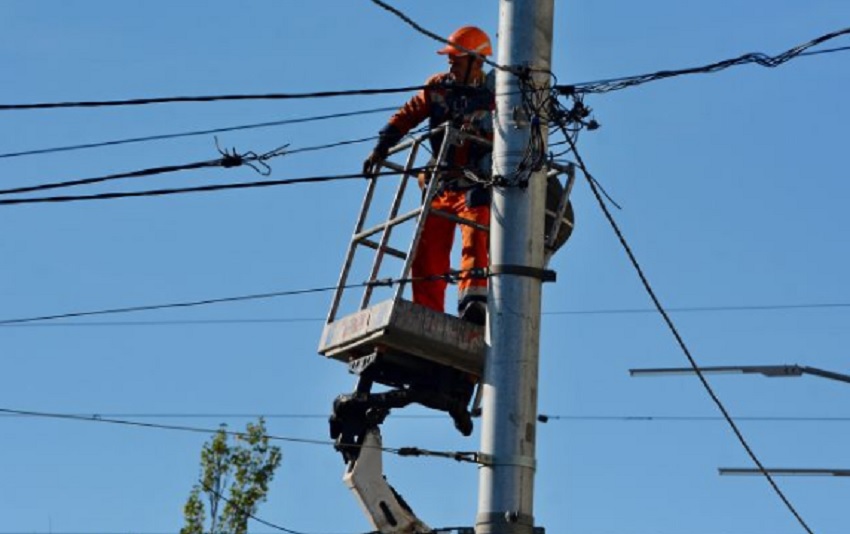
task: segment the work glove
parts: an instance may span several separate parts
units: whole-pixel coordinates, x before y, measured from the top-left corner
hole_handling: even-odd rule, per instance
[[[362,173],[367,178],[372,178],[376,177],[380,169],[380,165],[386,158],[387,152],[378,148],[375,148],[364,161]]]
[[[394,126],[387,124],[380,130],[378,143],[363,163],[363,175],[367,178],[374,178],[378,173],[380,169],[380,163],[387,158],[390,148],[396,144],[404,135]]]

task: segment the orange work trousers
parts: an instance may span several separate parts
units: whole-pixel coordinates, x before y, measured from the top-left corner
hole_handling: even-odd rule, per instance
[[[435,214],[429,214],[425,222],[412,266],[412,274],[413,278],[447,274],[450,269],[450,257],[457,223]],[[450,213],[462,218],[469,219],[483,225],[489,225],[490,213],[489,203],[475,207],[468,207],[464,191],[446,190],[435,196],[431,204],[431,210],[438,210]],[[466,224],[460,224],[462,239],[461,261],[460,270],[465,272],[474,268],[486,268],[489,262],[488,253],[489,234]],[[440,312],[445,312],[445,293],[447,285],[447,280],[412,281],[413,302]],[[475,278],[461,274],[458,284],[458,307],[459,313],[471,301],[487,302],[487,278]]]

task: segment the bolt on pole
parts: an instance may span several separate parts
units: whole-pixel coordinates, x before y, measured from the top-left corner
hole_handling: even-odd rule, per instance
[[[512,186],[530,141],[532,128],[541,128],[544,155],[548,135],[547,116],[539,117],[539,123],[525,111],[519,78],[513,73],[496,70],[496,113],[494,121],[493,176],[505,177],[509,185],[494,188],[491,219],[490,263],[496,275],[490,279],[487,331],[488,351],[483,382],[481,441],[482,465],[479,474],[479,495],[475,534],[531,534],[534,526],[533,505],[538,387],[538,367],[542,280],[537,274],[544,268],[544,222],[546,187],[546,168],[533,172],[526,186]],[[550,0],[500,0],[500,14],[497,63],[507,67],[530,67],[532,88],[531,99],[545,99],[550,81],[554,2]]]

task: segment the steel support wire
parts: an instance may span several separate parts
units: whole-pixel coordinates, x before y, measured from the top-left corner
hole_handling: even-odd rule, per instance
[[[779,498],[807,533],[814,534],[811,529],[760,461],[724,405],[708,382],[681,335],[650,284],[648,279],[620,228],[614,219],[600,192],[595,180],[588,170],[574,143],[567,137],[578,164],[590,187],[593,194],[640,279],[642,285],[674,337],[700,381],[702,385],[727,422],[740,443],[750,458],[758,468]]]

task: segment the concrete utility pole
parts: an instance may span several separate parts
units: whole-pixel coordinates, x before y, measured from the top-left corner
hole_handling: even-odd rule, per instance
[[[544,169],[531,177],[527,188],[513,187],[496,187],[492,203],[490,261],[495,276],[490,279],[488,314],[488,354],[483,383],[481,452],[483,463],[479,476],[480,483],[476,534],[531,534],[534,525],[533,508],[533,491],[536,462],[535,456],[542,271],[544,264],[544,221],[546,178]],[[542,71],[550,70],[554,0],[500,0],[498,64],[514,67],[528,67]],[[492,175],[513,178],[529,143],[532,119],[524,113],[518,78],[512,73],[496,71],[496,112]],[[551,79],[543,72],[534,72],[535,87],[548,87]],[[547,138],[546,117],[541,122],[543,143]]]

